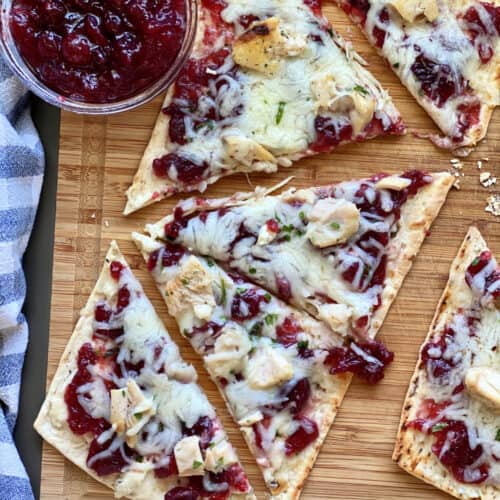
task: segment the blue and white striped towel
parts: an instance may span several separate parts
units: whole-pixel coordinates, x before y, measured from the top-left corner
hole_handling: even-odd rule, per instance
[[[10,72],[0,57],[0,498],[12,500],[32,499],[33,495],[26,472],[13,441],[12,434],[18,411],[19,390],[24,357],[28,339],[28,329],[26,321],[21,311],[25,297],[26,285],[22,267],[22,258],[28,242],[36,212],[43,178],[44,160],[43,150],[30,116],[29,95],[24,87]]]

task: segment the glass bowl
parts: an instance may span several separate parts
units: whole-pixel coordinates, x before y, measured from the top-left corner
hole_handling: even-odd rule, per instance
[[[12,0],[0,0],[1,9],[0,16],[0,47],[2,55],[11,69],[30,90],[45,101],[60,108],[77,113],[97,115],[117,113],[133,109],[149,101],[167,89],[171,85],[190,54],[196,34],[197,20],[197,9],[196,0],[184,0],[186,12],[186,28],[180,50],[172,65],[162,77],[147,88],[132,96],[122,100],[106,103],[89,103],[73,99],[57,92],[48,87],[37,77],[26,63],[18,50],[10,30],[10,16]]]

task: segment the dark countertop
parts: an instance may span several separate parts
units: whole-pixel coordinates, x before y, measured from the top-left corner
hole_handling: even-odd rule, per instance
[[[29,327],[29,342],[23,372],[19,415],[15,431],[15,440],[31,481],[35,497],[39,499],[42,441],[33,429],[33,422],[42,403],[45,392],[48,346],[54,236],[60,115],[59,110],[37,99],[33,99],[32,115],[39,132],[45,149],[46,159],[46,166],[40,202],[33,230],[24,259],[24,266],[27,283],[27,295],[23,310],[27,318]]]

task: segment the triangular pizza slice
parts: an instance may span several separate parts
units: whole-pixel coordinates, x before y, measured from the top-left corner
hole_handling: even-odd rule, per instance
[[[500,498],[500,268],[477,228],[471,227],[451,267],[449,280],[439,303],[426,340],[421,349],[416,369],[411,381],[403,409],[402,417],[393,458],[407,472],[462,500]]]
[[[378,382],[383,376],[385,366],[392,361],[393,355],[381,344],[375,341],[355,342],[331,331],[327,325],[295,309],[239,275],[226,272],[209,258],[195,256],[181,246],[156,240],[134,232],[133,237],[144,257],[170,312],[177,320],[180,330],[203,360],[206,368],[221,392],[234,419],[240,428],[274,498],[285,500],[298,498],[348,387],[352,371],[369,383]]]
[[[385,134],[404,134],[405,127],[389,96],[363,65],[362,59],[332,29],[322,14],[319,2],[307,0],[274,0],[260,1],[238,0],[204,0],[198,4],[198,30],[192,54],[168,92],[160,114],[132,185],[127,192],[126,214],[177,192],[206,190],[207,185],[235,172],[275,172],[279,166],[286,167],[302,157],[332,150],[342,143],[356,142]]]
[[[103,270],[72,334],[35,423],[35,428],[43,438],[91,476],[114,490],[115,496],[141,500],[172,500],[206,498],[221,500],[255,498],[246,476],[213,408],[196,382],[197,375],[193,367],[182,360],[178,350],[114,241],[107,254]]]
[[[154,238],[179,244],[199,255],[206,255],[224,264],[228,270],[235,270],[296,307],[325,322],[338,334],[360,338],[373,338],[379,328],[431,225],[445,200],[454,178],[448,173],[431,174],[413,170],[400,175],[379,174],[367,179],[349,181],[327,186],[297,190],[291,189],[277,196],[269,195],[260,190],[223,199],[194,198],[180,202],[172,214],[155,224],[146,226],[146,231]]]
[[[496,0],[490,1],[468,0],[335,0],[361,28],[371,43],[386,60],[417,101],[438,125],[445,137],[431,136],[438,146],[453,149],[464,146],[473,146],[485,136],[492,113],[500,101],[500,3]]]

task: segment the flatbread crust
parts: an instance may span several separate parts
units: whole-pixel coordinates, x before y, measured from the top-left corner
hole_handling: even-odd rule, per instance
[[[393,242],[387,263],[386,281],[382,297],[382,304],[375,313],[368,334],[372,339],[376,336],[403,282],[411,267],[414,258],[418,252],[432,223],[440,210],[454,181],[453,177],[447,173],[432,174],[433,182],[423,188],[402,206],[399,232]],[[324,416],[320,431],[320,436],[315,445],[305,450],[296,457],[297,465],[290,461],[289,474],[290,481],[284,491],[273,493],[273,497],[282,500],[297,499],[313,466],[325,438],[331,426],[352,378],[351,374],[344,374],[339,377],[340,384],[336,393],[332,395],[331,401],[318,409]],[[156,224],[146,226],[146,230],[152,237],[133,232],[132,237],[146,261],[150,252],[161,247],[163,243],[153,238],[161,238],[165,223],[171,219],[169,215]],[[229,198],[218,200],[207,200],[203,207],[192,206],[192,212],[209,208],[244,204],[252,195],[248,193],[238,193]],[[255,454],[251,430],[241,429],[251,451]],[[160,283],[156,284],[164,298],[164,290]],[[257,189],[256,194],[262,195],[262,191]],[[191,213],[188,207],[185,214]],[[231,409],[226,400],[230,413]],[[213,380],[220,388],[218,382]]]
[[[480,485],[466,484],[457,481],[453,477],[434,455],[431,449],[434,438],[419,431],[405,426],[409,420],[412,409],[418,405],[421,399],[419,392],[420,362],[418,362],[410,382],[403,407],[398,434],[392,458],[402,468],[412,475],[457,498],[464,500],[493,500],[499,498],[500,490],[493,485],[484,484]],[[451,266],[449,279],[439,302],[427,336],[422,347],[431,339],[435,331],[436,325],[442,322],[442,317],[451,314],[463,304],[464,297],[470,297],[470,291],[464,280],[464,274],[467,267],[474,258],[487,248],[487,244],[476,227],[470,227],[464,240]]]
[[[34,423],[35,430],[50,444],[56,448],[59,452],[89,475],[99,482],[115,491],[115,497],[124,497],[117,492],[117,486],[130,472],[100,476],[92,469],[86,465],[88,450],[91,439],[88,434],[80,435],[74,434],[67,424],[67,411],[64,396],[66,386],[70,383],[77,368],[77,357],[79,349],[84,343],[92,340],[94,314],[96,305],[99,301],[118,290],[118,283],[110,277],[109,266],[111,262],[117,261],[129,267],[116,242],[112,240],[101,273],[93,290],[85,306],[81,312],[80,317],[68,342],[39,413]],[[163,500],[166,491],[172,485],[170,480],[156,478],[153,471],[149,471],[134,492],[133,499],[138,500]],[[255,495],[251,492],[247,495],[241,495],[233,494],[228,497],[232,500],[255,500]],[[140,289],[144,293],[138,281],[131,276],[136,290]],[[165,329],[165,337],[169,338]],[[152,306],[152,313],[156,314]]]

